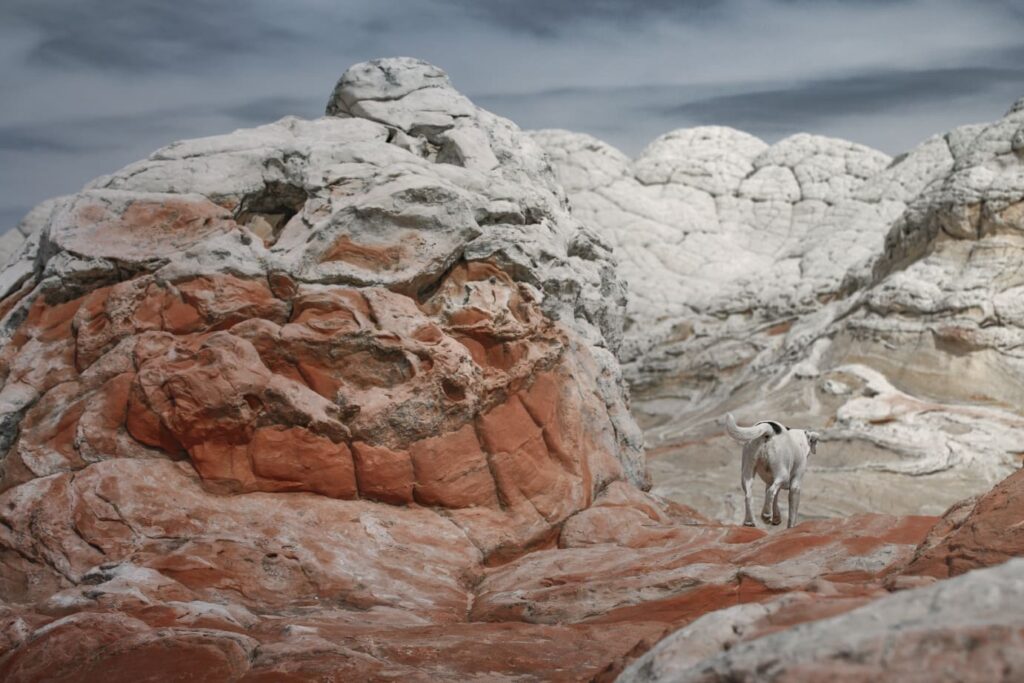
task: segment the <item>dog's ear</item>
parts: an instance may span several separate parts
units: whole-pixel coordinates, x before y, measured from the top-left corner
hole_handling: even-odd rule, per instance
[[[820,439],[820,435],[816,432],[810,431],[807,434],[808,443],[810,448],[810,452],[812,455],[816,455],[816,447]]]

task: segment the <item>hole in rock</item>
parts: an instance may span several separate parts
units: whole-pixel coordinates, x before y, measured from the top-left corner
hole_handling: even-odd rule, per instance
[[[465,399],[465,388],[447,379],[442,380],[442,390],[448,399],[457,402],[461,401]]]
[[[308,198],[308,193],[299,186],[278,181],[270,181],[261,190],[243,197],[236,212],[236,222],[245,226],[262,239],[267,247],[274,244],[278,238],[282,229],[304,206]]]

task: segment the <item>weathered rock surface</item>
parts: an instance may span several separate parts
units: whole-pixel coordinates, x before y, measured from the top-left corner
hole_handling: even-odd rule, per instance
[[[342,500],[311,493],[251,493],[229,496],[207,490],[191,464],[159,458],[117,458],[25,483],[0,495],[0,572],[5,600],[3,674],[4,680],[96,680],[115,671],[126,680],[160,668],[164,675],[213,670],[228,680],[296,680],[344,675],[360,679],[463,679],[474,676],[539,680],[581,680],[611,674],[674,628],[724,606],[765,601],[790,592],[816,604],[807,617],[848,609],[884,592],[884,574],[908,562],[935,519],[868,516],[807,524],[779,534],[704,522],[690,510],[654,499],[622,480],[609,485],[590,508],[571,517],[548,548],[488,569],[482,551],[453,515],[434,508]]]
[[[1015,557],[1024,557],[1024,469],[1012,475],[985,494],[975,499],[968,499],[948,510],[939,524],[935,526],[910,563],[901,573],[906,574],[947,578],[980,568],[995,566]]]
[[[5,613],[4,680],[97,676],[115,669],[126,680],[181,659],[228,680],[250,673],[259,648],[266,670],[281,671],[326,646],[325,658],[362,673],[394,671],[436,679],[428,670],[336,645],[346,632],[414,627],[425,640],[445,623],[465,623],[483,568],[556,543],[562,524],[610,486],[649,487],[639,431],[629,412],[615,351],[621,339],[624,295],[609,248],[573,217],[541,151],[510,122],[478,109],[452,88],[442,71],[416,60],[394,59],[354,66],[336,85],[325,119],[287,119],[255,129],[174,144],[69,196],[45,203],[25,218],[23,242],[0,277],[0,515],[0,584]],[[567,629],[546,629],[523,639],[543,642]],[[605,667],[603,653],[567,666]],[[562,649],[592,637],[583,628]],[[64,655],[38,662],[40,649]]]
[[[831,680],[854,681],[1015,681],[1024,675],[1024,612],[1014,607],[1024,601],[1024,559],[1016,559],[997,567],[978,571],[930,586],[885,597],[848,613],[771,633],[800,602],[789,596],[765,605],[745,605],[708,615],[669,637],[633,664],[618,679],[621,683],[758,680],[763,681]]]
[[[656,492],[690,504],[720,520],[740,519],[736,472],[738,452],[716,421],[728,410],[747,420],[771,418],[822,432],[825,438],[806,482],[803,511],[810,517],[869,512],[938,514],[960,498],[986,491],[1021,464],[1023,377],[1019,355],[1022,327],[1012,311],[1024,282],[1020,276],[1024,166],[1016,142],[1024,113],[1015,109],[996,123],[964,127],[933,138],[897,160],[843,141],[798,135],[769,146],[740,132],[719,128],[686,129],[661,137],[633,162],[591,137],[555,131],[537,133],[567,188],[574,210],[615,246],[631,289],[624,349],[637,412],[646,431]]]

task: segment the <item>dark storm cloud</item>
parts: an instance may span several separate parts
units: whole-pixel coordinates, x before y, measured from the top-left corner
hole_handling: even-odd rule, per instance
[[[79,154],[130,146],[138,139],[162,134],[173,138],[174,134],[189,131],[191,118],[213,115],[216,109],[198,110],[190,108],[182,109],[150,110],[141,115],[118,115],[62,119],[38,124],[0,127],[0,151],[35,152],[57,154]]]
[[[634,24],[668,16],[694,21],[707,19],[725,11],[730,0],[649,0],[645,2],[636,2],[629,0],[495,0],[484,2],[476,0],[443,0],[444,3],[460,9],[475,17],[487,21],[504,30],[527,32],[539,37],[554,37],[572,30],[577,22],[623,22]]]
[[[247,13],[250,3],[243,0],[220,0],[213,3],[194,0],[78,0],[74,3],[60,0],[9,0],[7,11],[13,19],[38,32],[40,39],[27,56],[31,64],[80,69],[89,67],[130,71],[146,71],[165,67],[187,69],[201,66],[210,59],[226,52],[253,52],[274,44],[287,30],[265,23],[258,14]]]
[[[47,134],[47,131],[28,126],[2,126],[0,130],[0,151],[12,151],[50,153],[54,152],[67,153],[76,153],[86,151],[88,146],[76,141],[63,140]]]
[[[641,2],[629,0],[441,0],[446,4],[456,7],[472,16],[488,21],[500,29],[526,32],[539,37],[553,38],[573,31],[580,22],[595,23],[603,22],[629,26],[666,18],[698,23],[713,21],[727,21],[736,11],[743,11],[745,3],[734,0],[648,0]],[[906,3],[911,0],[774,0],[784,4],[834,4],[850,6],[880,6]]]
[[[81,70],[92,68],[130,73],[169,72],[193,73],[218,68],[221,62],[253,57],[294,56],[325,53],[337,46],[332,41],[364,47],[370,45],[375,37],[414,24],[413,18],[424,15],[424,9],[436,8],[435,0],[426,0],[418,7],[396,0],[361,0],[336,3],[328,2],[258,0],[24,0],[6,0],[0,14],[40,36],[26,58],[31,65]]]
[[[949,104],[952,99],[974,96],[1001,85],[1016,85],[1024,94],[1024,69],[967,67],[925,70],[873,72],[838,78],[813,80],[784,87],[700,99],[673,106],[656,108],[648,111],[665,117],[680,117],[695,124],[722,124],[761,134],[775,133],[819,126],[822,121],[835,117],[868,113],[883,108],[899,108],[911,104]]]
[[[0,227],[13,224],[11,215],[46,197],[73,191],[91,178],[131,162],[176,139],[209,135],[266,123],[288,114],[317,117],[337,77],[352,63],[381,56],[408,55],[429,60],[448,70],[456,86],[478,103],[528,128],[557,127],[589,132],[633,154],[659,134],[686,125],[724,122],[771,139],[807,128],[899,152],[928,135],[971,121],[994,119],[1024,92],[1019,70],[1024,62],[1024,2],[1015,0],[485,0],[0,0]]]

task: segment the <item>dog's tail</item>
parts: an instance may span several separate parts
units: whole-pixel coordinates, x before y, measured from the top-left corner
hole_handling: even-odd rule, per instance
[[[728,413],[725,418],[726,430],[730,437],[739,442],[747,442],[773,433],[773,429],[769,423],[759,423],[751,427],[746,428],[738,426],[732,414]]]

